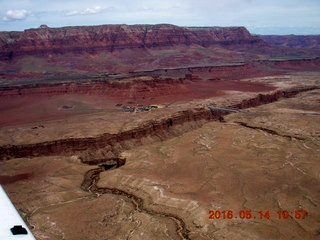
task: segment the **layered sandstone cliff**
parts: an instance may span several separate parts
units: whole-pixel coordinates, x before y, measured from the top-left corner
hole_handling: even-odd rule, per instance
[[[307,36],[299,35],[261,35],[260,37],[266,42],[271,45],[276,46],[282,46],[300,48],[308,48],[320,50],[320,35],[305,35]]]
[[[35,55],[72,53],[93,52],[104,50],[112,51],[117,49],[162,47],[167,46],[197,44],[203,46],[209,46],[213,44],[230,44],[253,43],[263,43],[259,37],[253,36],[243,27],[181,27],[165,24],[158,25],[110,25],[92,26],[70,27],[56,28],[42,27],[35,29],[29,29],[22,32],[0,32],[0,59],[11,59],[17,56],[21,56],[29,54]]]
[[[231,112],[223,109],[219,110],[211,110],[205,107],[200,107],[192,109],[178,112],[168,117],[160,119],[145,122],[134,128],[114,134],[105,133],[95,137],[79,138],[69,138],[32,144],[14,145],[6,145],[0,146],[0,161],[7,160],[14,158],[29,157],[49,155],[59,155],[63,154],[70,155],[83,153],[82,161],[88,163],[96,163],[96,156],[90,156],[87,159],[85,151],[93,151],[98,153],[101,148],[115,156],[122,151],[141,144],[142,139],[147,138],[151,141],[150,137],[158,140],[167,138],[171,133],[180,135],[186,130],[196,128],[211,120],[222,120],[224,116]],[[320,88],[316,86],[294,88],[283,90],[279,90],[269,94],[260,94],[255,97],[247,99],[227,107],[234,109],[244,109],[274,102],[282,98],[290,98],[302,92]]]

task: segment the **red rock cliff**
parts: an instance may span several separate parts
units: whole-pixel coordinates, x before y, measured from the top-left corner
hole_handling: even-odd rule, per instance
[[[261,35],[260,38],[261,38],[266,42],[271,45],[276,46],[284,46],[288,47],[305,48],[320,49],[320,35],[305,35],[307,36],[301,35]]]
[[[31,157],[49,155],[59,155],[63,154],[70,155],[87,151],[97,151],[103,148],[113,153],[117,156],[117,153],[130,148],[141,144],[141,139],[149,137],[149,141],[153,142],[152,138],[159,140],[168,138],[172,134],[177,135],[182,134],[187,130],[194,129],[202,125],[206,122],[212,120],[218,120],[231,112],[222,110],[216,111],[212,111],[204,107],[199,107],[193,109],[177,112],[169,117],[146,122],[132,129],[114,134],[105,133],[95,137],[81,138],[69,138],[39,143],[20,145],[4,145],[0,146],[0,161],[8,160],[12,158]],[[320,88],[317,86],[295,88],[283,90],[279,90],[269,94],[260,94],[252,98],[244,100],[238,103],[227,107],[242,109],[253,107],[277,101],[282,98],[290,98],[302,92]],[[94,159],[81,159],[87,163],[91,162],[96,163]],[[189,124],[185,128],[182,126]]]
[[[55,53],[80,52],[84,51],[93,52],[103,50],[107,50],[112,51],[117,49],[134,48],[146,48],[162,46],[172,46],[181,44],[186,45],[197,44],[203,46],[208,46],[214,44],[234,44],[263,42],[260,38],[252,35],[243,27],[181,27],[165,24],[159,25],[112,25],[90,26],[72,27],[54,28],[42,27],[35,29],[29,29],[22,32],[0,32],[0,59],[10,59],[16,56],[22,56],[28,54],[43,55],[41,54]]]

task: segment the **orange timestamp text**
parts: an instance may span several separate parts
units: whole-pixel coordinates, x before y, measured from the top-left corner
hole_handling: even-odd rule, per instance
[[[288,219],[292,218],[297,219],[305,219],[308,215],[308,211],[303,209],[293,210],[294,211],[282,210],[276,211],[264,210],[254,211],[246,209],[244,209],[239,211],[227,210],[210,210],[209,213],[209,218],[210,220],[221,219]]]

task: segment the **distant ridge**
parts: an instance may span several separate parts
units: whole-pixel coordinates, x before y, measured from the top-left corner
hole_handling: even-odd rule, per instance
[[[261,38],[266,42],[271,45],[276,46],[283,46],[299,48],[307,48],[320,49],[320,34],[318,35],[260,35]]]
[[[35,29],[30,29],[20,32],[0,32],[0,57],[2,60],[7,59],[11,59],[17,56],[31,55],[62,54],[70,52],[76,53],[83,52],[95,52],[101,50],[106,50],[111,51],[119,49],[134,48],[146,48],[161,47],[179,45],[188,45],[197,44],[205,47],[216,44],[224,44],[228,45],[233,44],[263,43],[260,37],[251,35],[245,27],[183,27],[167,24],[160,24],[156,25],[109,25],[51,28],[43,25]]]

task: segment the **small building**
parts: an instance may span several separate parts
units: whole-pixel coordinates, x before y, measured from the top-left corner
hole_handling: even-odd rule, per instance
[[[17,210],[15,208],[8,196],[2,187],[0,185],[0,211],[1,215],[0,220],[0,239],[3,240],[35,240],[35,238],[32,234],[28,227],[21,217]]]

